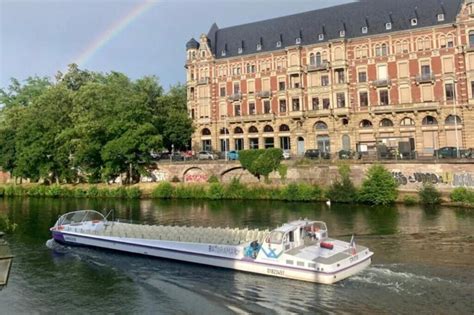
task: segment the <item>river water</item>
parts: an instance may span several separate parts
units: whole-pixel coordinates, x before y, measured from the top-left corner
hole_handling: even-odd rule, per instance
[[[216,314],[248,313],[271,314],[275,313],[360,314],[474,314],[474,211],[461,209],[409,207],[402,206],[380,207],[296,203],[232,201],[220,202],[196,201],[138,201],[55,199],[0,199],[0,213],[6,214],[18,224],[16,234],[6,237],[15,256],[9,285],[0,292],[0,314],[89,313]],[[327,221],[330,236],[348,240],[354,232],[357,242],[368,247],[375,252],[372,265],[362,273],[333,285],[321,285],[153,258],[87,248],[61,246],[51,241],[48,229],[62,213],[78,209],[94,209],[104,212],[115,208],[115,217],[150,224],[156,223],[181,225],[273,228],[289,220],[306,217]]]

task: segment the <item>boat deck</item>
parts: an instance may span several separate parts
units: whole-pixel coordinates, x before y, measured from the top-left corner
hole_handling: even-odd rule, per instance
[[[218,244],[237,245],[255,241],[262,243],[265,237],[271,231],[267,230],[250,229],[198,227],[150,225],[143,225],[118,222],[110,222],[101,230],[87,230],[80,227],[69,226],[64,230],[68,231],[94,235],[101,236],[156,240],[195,243]]]

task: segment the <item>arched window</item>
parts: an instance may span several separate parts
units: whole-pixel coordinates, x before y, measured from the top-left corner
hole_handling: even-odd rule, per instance
[[[461,124],[462,122],[460,117],[456,115],[457,116],[451,115],[450,115],[446,118],[445,123],[447,125],[452,125]]]
[[[310,53],[309,57],[309,61],[310,65],[314,65],[315,63],[315,57],[314,53]]]
[[[373,126],[372,122],[366,119],[365,119],[361,121],[360,124],[360,128],[373,128]]]
[[[279,131],[283,132],[287,132],[290,131],[289,126],[285,124],[284,124],[279,127]]]
[[[229,134],[229,130],[226,128],[221,128],[220,130],[220,134],[223,135],[227,135]]]
[[[274,131],[272,127],[269,125],[267,125],[265,126],[263,131],[266,132],[273,132]]]
[[[237,127],[234,129],[234,133],[237,134],[242,134],[243,132],[243,131],[241,127]]]
[[[470,47],[474,47],[474,31],[470,31],[469,34],[469,45]]]
[[[321,53],[319,52],[316,53],[315,61],[316,65],[321,65],[322,61],[321,57]]]
[[[385,118],[381,120],[379,126],[382,127],[393,127],[393,122],[389,119]]]
[[[415,124],[414,120],[408,117],[403,118],[400,122],[400,125],[403,126],[414,126]]]
[[[211,135],[211,131],[207,128],[204,128],[201,133],[202,135],[206,136]]]
[[[384,56],[388,55],[388,45],[384,43],[383,43],[381,47],[382,52],[382,56]]]
[[[252,126],[250,127],[248,132],[251,133],[258,133],[258,129],[254,126]]]
[[[316,130],[327,130],[328,128],[327,124],[325,122],[319,121],[314,124],[316,125],[314,125]]]
[[[438,125],[437,119],[432,116],[427,116],[425,117],[424,117],[422,121],[422,125]]]

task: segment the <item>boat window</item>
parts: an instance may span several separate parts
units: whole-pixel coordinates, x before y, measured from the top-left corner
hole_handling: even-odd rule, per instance
[[[270,233],[269,243],[277,244],[281,244],[282,242],[284,233],[279,231],[275,231]]]
[[[305,267],[304,266],[304,262],[302,261],[297,261],[297,266]]]
[[[316,267],[315,263],[308,263],[308,267],[311,268],[315,268]]]
[[[294,261],[292,260],[286,260],[286,264],[288,264],[293,265],[294,263]]]
[[[294,231],[290,231],[289,234],[289,240],[290,242],[294,242]]]
[[[77,211],[66,214],[60,220],[60,224],[68,224],[79,223],[84,221],[97,220],[103,220],[103,216],[101,214],[94,211]]]

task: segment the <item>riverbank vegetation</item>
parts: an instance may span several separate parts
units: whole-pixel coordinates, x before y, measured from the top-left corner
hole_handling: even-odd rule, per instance
[[[151,152],[165,148],[186,149],[193,130],[186,106],[186,88],[182,85],[173,86],[166,94],[156,77],[146,77],[136,80],[132,80],[122,73],[114,72],[104,74],[80,69],[73,63],[66,74],[58,73],[54,82],[48,78],[30,78],[23,84],[13,78],[8,89],[0,89],[0,167],[16,178],[27,179],[31,182],[43,181],[47,183],[73,183],[82,182],[95,183],[112,181],[122,174],[127,174],[126,183],[136,182],[140,174],[152,159]]]

